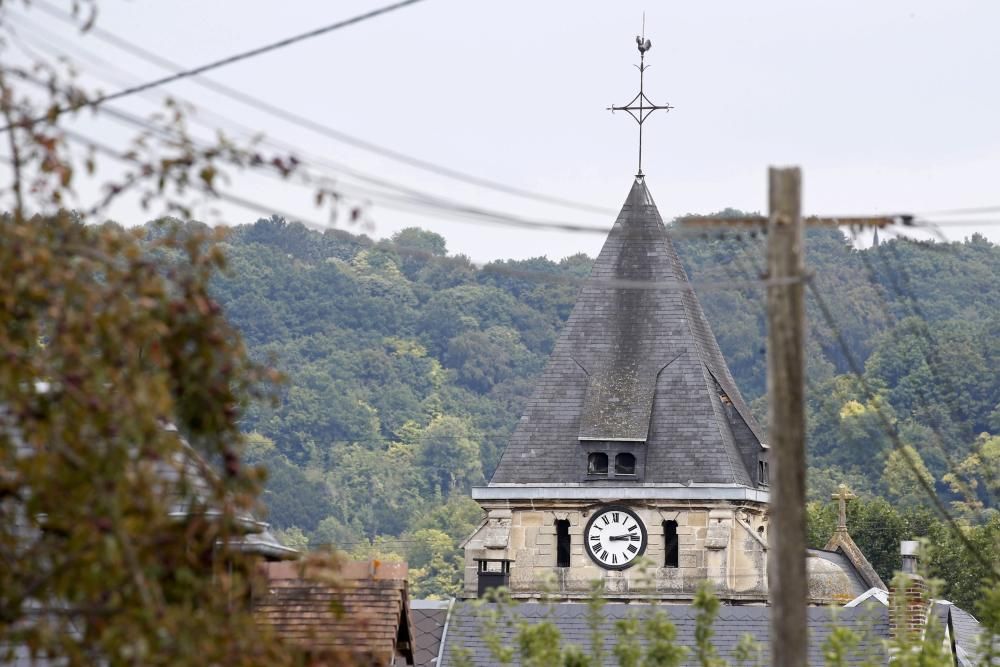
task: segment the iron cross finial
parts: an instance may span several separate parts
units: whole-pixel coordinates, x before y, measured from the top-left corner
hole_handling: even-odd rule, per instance
[[[656,106],[644,93],[644,71],[649,67],[644,64],[645,53],[651,49],[651,41],[645,37],[644,32],[645,17],[643,17],[643,34],[636,37],[640,58],[640,64],[636,66],[640,72],[640,89],[638,93],[628,104],[621,106],[613,105],[607,108],[612,111],[626,111],[638,123],[639,129],[638,160],[638,169],[637,178],[643,177],[642,166],[642,126],[646,119],[653,111],[662,109],[668,111],[673,108],[670,104]]]

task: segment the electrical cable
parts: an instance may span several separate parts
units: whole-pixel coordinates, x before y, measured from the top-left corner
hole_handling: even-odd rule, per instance
[[[736,283],[730,281],[704,282],[693,283],[680,280],[647,280],[607,278],[597,279],[573,276],[561,276],[539,271],[513,270],[506,267],[488,265],[488,271],[547,282],[615,289],[670,290],[709,289],[729,290],[750,287],[765,287],[769,285],[785,285],[798,279],[753,280]],[[205,193],[221,200],[263,215],[277,214],[290,220],[296,220],[316,230],[323,231],[330,228],[328,225],[294,215],[241,196],[216,190]],[[77,143],[89,146],[102,154],[125,163],[140,164],[140,159],[130,157],[71,130],[64,130],[68,139]],[[437,257],[428,253],[395,245],[396,252],[427,257]]]
[[[402,0],[371,11],[259,47],[228,56],[196,67],[178,71],[168,76],[159,78],[87,101],[84,107],[95,108],[106,102],[126,97],[137,93],[201,74],[228,65],[292,45],[296,43],[363,22],[422,1],[423,0]],[[43,116],[24,124],[26,128],[40,122],[52,122],[59,116],[69,111],[74,111],[82,107],[56,107]],[[0,132],[7,132],[14,128],[9,125],[0,128]]]
[[[538,192],[473,175],[383,146],[354,136],[209,78],[192,75],[192,81],[216,93],[323,136],[424,171],[479,187],[522,198],[604,215],[613,215],[617,212],[605,208]],[[154,53],[95,25],[88,32],[114,46],[169,71],[179,74],[185,71],[182,65]],[[62,20],[73,23],[72,16],[55,7],[45,0],[36,0],[37,7]]]
[[[481,222],[523,229],[573,232],[604,235],[609,234],[610,228],[585,225],[569,222],[527,219],[515,215],[439,198],[435,196],[418,193],[413,198],[368,190],[358,186],[347,186],[346,190],[359,191],[384,207],[427,215],[426,209],[430,209],[437,217],[443,215],[462,220],[474,218]],[[178,138],[172,135],[168,129],[159,127],[135,115],[105,104],[102,109],[106,117],[129,124],[159,135],[169,142],[177,142]],[[209,148],[207,142],[191,137],[182,138],[203,149]],[[42,87],[47,84],[24,72],[22,79]]]
[[[939,354],[940,344],[934,337],[927,324],[930,320],[920,306],[908,272],[902,259],[894,243],[886,243],[886,247],[896,260],[897,268],[893,269],[881,246],[876,251],[876,256],[886,263],[888,269],[885,273],[890,286],[899,298],[902,305],[908,308],[921,324],[913,330],[928,343],[927,347],[921,347],[920,351],[934,379],[935,385],[945,387],[946,393],[953,395],[959,394],[956,388],[940,370],[945,365]],[[945,459],[951,473],[957,476],[956,465],[950,451],[944,444],[944,437],[936,425],[931,424],[930,427],[935,436],[934,440]],[[983,469],[990,481],[984,486],[987,493],[993,501],[997,499],[991,489],[996,485],[997,479],[993,470],[987,466]],[[871,264],[866,252],[862,252],[861,256],[873,281],[878,274]],[[968,421],[969,415],[955,414],[956,408],[945,402],[952,417],[959,422]],[[906,282],[906,288],[896,280],[897,272]],[[886,311],[891,317],[892,310],[883,296]],[[978,455],[978,448],[973,440],[972,453]],[[925,408],[931,406],[929,400],[924,399]],[[918,392],[918,396],[923,397],[923,392]]]
[[[995,577],[1000,576],[998,566],[982,553],[971,541],[951,514],[930,484],[922,475],[917,465],[902,442],[895,426],[875,401],[875,396],[850,348],[847,344],[824,298],[813,281],[807,281],[807,286],[813,295],[826,323],[834,333],[842,352],[847,360],[855,377],[866,395],[866,400],[873,404],[884,431],[889,437],[895,451],[899,452],[905,464],[916,480],[918,485],[931,501],[935,509],[969,553],[988,571]]]

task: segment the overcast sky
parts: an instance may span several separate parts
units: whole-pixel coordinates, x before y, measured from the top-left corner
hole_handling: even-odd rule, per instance
[[[842,0],[835,2],[780,0],[702,2],[426,0],[409,8],[213,72],[213,78],[344,132],[471,174],[613,210],[620,208],[636,168],[636,127],[632,120],[605,107],[627,102],[638,89],[636,34],[646,11],[646,34],[652,41],[645,91],[656,102],[676,106],[646,123],[644,165],[647,181],[664,217],[733,207],[753,212],[766,209],[766,170],[769,165],[800,165],[804,171],[805,211],[818,214],[870,214],[1000,205],[1000,4],[994,0]],[[354,15],[385,3],[356,1],[174,0],[167,2],[103,0],[98,25],[190,67]],[[451,198],[528,217],[609,226],[615,215],[585,213],[518,199],[450,181],[338,143],[183,82],[164,89],[275,138],[383,178]],[[480,259],[598,252],[602,236],[530,231],[408,215],[374,204],[369,211],[375,237],[415,223],[445,235],[450,249]],[[260,177],[236,175],[231,191],[313,220],[323,220],[306,191]],[[27,18],[114,65],[116,80],[156,78],[164,72],[71,30],[33,9]],[[120,146],[128,135],[113,124],[79,120],[79,128]],[[121,222],[136,223],[150,217],[125,200],[110,213]],[[956,239],[978,230],[1000,242],[1000,226],[948,228]],[[257,213],[222,207],[226,223],[252,222]],[[148,114],[156,95],[120,103],[123,108]],[[83,71],[99,71],[95,64],[79,61]]]

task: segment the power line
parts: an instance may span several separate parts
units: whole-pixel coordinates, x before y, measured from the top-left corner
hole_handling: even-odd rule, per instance
[[[929,497],[938,513],[946,522],[954,534],[973,557],[988,571],[995,577],[999,574],[996,565],[974,545],[945,506],[931,485],[922,475],[917,464],[913,459],[903,443],[895,426],[878,405],[875,396],[860,367],[830,311],[825,299],[813,281],[808,281],[807,285],[813,295],[826,323],[834,333],[837,341],[868,401],[874,406],[884,432],[888,435],[895,451],[899,453],[907,467],[913,475],[922,491]]]
[[[214,92],[326,137],[396,161],[418,169],[476,186],[519,197],[603,215],[614,215],[614,211],[601,207],[525,189],[482,177],[477,176],[404,153],[346,133],[212,79],[200,76],[193,76],[192,81]],[[111,32],[95,26],[88,30],[96,37],[129,53],[167,70],[179,73],[184,71],[183,66],[120,37]],[[37,0],[37,6],[48,13],[66,22],[73,22],[71,15],[43,0]]]
[[[516,195],[603,214],[614,213],[609,209],[529,191],[475,176],[414,157],[349,135],[230,87],[199,75],[207,71],[273,50],[381,15],[421,0],[405,0],[364,14],[192,69],[186,69],[181,65],[141,47],[97,26],[93,26],[87,30],[108,43],[159,66],[174,71],[173,75],[127,88],[90,102],[89,106],[96,106],[110,100],[150,89],[180,79],[190,77],[196,83],[226,96],[327,136],[436,173],[484,187]],[[961,225],[968,226],[1000,224],[1000,220],[955,220],[914,222],[915,215],[898,216],[907,224],[920,227]],[[969,215],[1000,211],[1000,205],[924,212],[922,216],[942,214]],[[36,0],[36,6],[63,21],[75,25],[72,15],[44,0]],[[56,109],[56,116],[72,109]],[[2,130],[11,130],[10,125]]]
[[[402,0],[395,3],[331,24],[221,59],[193,68],[178,71],[171,75],[117,91],[86,102],[83,106],[96,107],[106,102],[121,98],[183,79],[195,76],[218,68],[273,51],[278,49],[377,17],[422,1],[423,0]],[[57,117],[69,111],[78,110],[78,106],[56,107],[45,115],[32,121],[18,125],[28,127],[43,121],[51,122]],[[13,129],[13,124],[0,128],[0,132],[7,132]]]
[[[568,222],[530,219],[507,213],[441,198],[381,181],[403,192],[404,196],[368,190],[358,186],[337,187],[349,192],[351,188],[362,193],[362,199],[371,198],[382,206],[426,215],[425,209],[431,209],[436,216],[444,215],[460,219],[476,219],[481,222],[537,231],[544,230],[607,235],[611,228]],[[127,123],[158,135],[168,141],[184,140],[203,149],[210,148],[208,143],[193,137],[176,137],[169,129],[159,127],[140,117],[105,104],[103,111],[106,116],[114,120]],[[48,85],[25,72],[21,72],[22,79],[39,86]],[[74,134],[79,141],[92,141],[81,135],[64,130],[69,134]],[[316,178],[308,179],[303,185],[313,185]],[[112,155],[115,150],[108,148]]]
[[[890,285],[898,298],[900,303],[904,308],[909,302],[911,310],[925,325],[917,331],[918,335],[922,335],[928,343],[932,352],[937,344],[926,327],[926,318],[915,302],[915,296],[912,292],[908,294],[904,294],[890,267],[890,271],[886,272]],[[893,314],[893,306],[879,288],[883,285],[879,278],[880,273],[872,264],[867,251],[857,253],[865,267],[874,291],[883,305],[884,311],[890,319],[890,325],[894,327],[898,325],[899,321]],[[956,475],[956,466],[949,450],[944,444],[944,437],[936,425],[931,423],[928,425],[934,436],[932,440],[941,453],[950,472]],[[946,384],[935,365],[941,363],[939,358],[927,349],[922,348],[921,352],[936,384]],[[923,399],[925,406],[930,406],[929,400]],[[880,257],[882,252],[877,252]]]
[[[894,244],[890,243],[885,246],[896,260],[897,270],[893,269],[882,247],[873,249],[877,257],[883,260],[889,269],[885,274],[891,287],[900,298],[903,306],[907,306],[921,324],[913,330],[927,342],[927,348],[921,347],[921,353],[934,379],[935,384],[945,385],[948,394],[958,395],[957,387],[939,370],[946,366],[938,353],[940,345],[931,332],[928,325],[929,318],[920,306],[908,271]],[[930,426],[935,436],[934,440],[937,444],[943,455],[951,473],[957,475],[954,461],[948,448],[944,446],[944,437],[933,422]],[[968,421],[969,415],[961,415],[961,411],[947,401],[945,404],[952,417],[959,417],[958,421]],[[861,257],[873,279],[877,276],[866,253],[862,251]],[[997,477],[989,467],[985,465],[983,472],[994,483]],[[995,484],[985,484],[984,488],[991,499],[996,500],[991,488]],[[906,288],[895,279],[897,271],[906,284]],[[979,454],[973,435],[972,453]],[[886,300],[882,297],[887,313],[891,314],[891,309]],[[925,406],[930,407],[930,399],[924,399]],[[923,392],[918,392],[918,396],[923,397]]]
[[[1000,205],[990,205],[988,206],[972,207],[956,208],[940,210],[924,211],[917,214],[922,217],[931,217],[941,215],[976,215],[990,213],[1000,213]]]
[[[545,282],[600,288],[654,290],[676,290],[683,291],[696,288],[706,290],[728,290],[744,288],[760,288],[772,285],[785,285],[790,281],[783,279],[763,279],[738,282],[730,281],[695,282],[676,280],[646,280],[609,278],[597,279],[588,277],[562,276],[545,272],[515,269],[492,265],[476,267],[485,271]],[[329,225],[310,220],[297,215],[279,210],[254,200],[222,191],[214,190],[205,193],[221,200],[263,215],[277,214],[287,219],[300,221],[307,226],[320,231],[329,229]],[[66,136],[73,141],[86,145],[107,156],[130,164],[141,164],[141,159],[127,156],[106,145],[102,144],[73,131],[64,129]],[[394,249],[402,254],[410,254],[426,258],[437,258],[432,254],[402,246],[395,246]]]
[[[915,224],[916,227],[954,227],[958,226],[981,227],[985,227],[1000,226],[1000,219],[978,219],[960,220],[949,219],[945,220],[922,220]]]
[[[501,211],[487,209],[446,199],[412,190],[383,181],[389,186],[400,190],[404,193],[414,193],[409,197],[389,194],[352,186],[343,189],[348,192],[352,189],[363,192],[362,197],[370,197],[386,208],[408,211],[426,215],[429,208],[438,218],[442,215],[463,220],[474,219],[484,223],[537,231],[542,230],[607,235],[612,228],[557,221],[528,219]],[[210,147],[206,142],[193,137],[177,137],[168,129],[157,126],[138,116],[105,104],[102,111],[111,119],[126,123],[153,133],[169,141],[187,141],[204,149]],[[708,236],[698,230],[680,230],[673,228],[668,232],[673,236]],[[21,73],[22,79],[40,86],[48,85],[27,73]],[[82,142],[93,141],[81,135],[64,130]],[[620,286],[626,287],[642,281],[623,281]],[[313,185],[316,179],[307,175],[305,185]],[[105,152],[114,157],[115,150],[105,146]],[[230,199],[237,196],[229,195]]]
[[[216,91],[318,132],[329,135],[338,140],[362,141],[364,147],[387,152],[387,156],[417,161],[424,167],[447,171],[447,175],[488,187],[510,193],[595,212],[611,213],[610,210],[575,201],[543,195],[471,176],[462,172],[414,158],[355,138],[219,83],[193,75],[193,80]],[[360,172],[344,165],[328,163],[331,169],[343,171],[354,177],[418,198],[433,200],[432,202],[417,202],[381,193],[366,193],[371,196],[384,198],[382,204],[390,208],[412,211],[417,207],[426,204],[464,215],[497,217],[498,213],[448,200]],[[123,39],[108,31],[93,26],[91,32],[102,39],[161,67],[174,70],[177,78],[216,66],[212,64],[191,70],[183,70],[182,66]],[[559,223],[551,227],[556,230],[607,233],[608,229],[568,223]],[[38,6],[58,19],[73,23],[72,16],[43,0],[39,0]],[[129,87],[124,91],[100,98],[93,104],[112,99],[129,91],[142,92],[154,86],[155,82]],[[907,226],[930,227],[935,224],[925,221],[914,223],[915,215],[899,215],[897,219]],[[399,3],[327,28],[342,26],[406,4]],[[1000,209],[1000,207],[982,207],[967,209],[951,209],[953,213],[978,213]],[[499,215],[516,226],[529,226],[535,224],[506,214]],[[936,224],[995,224],[1000,221],[942,221]],[[290,42],[327,29],[326,28],[284,41]],[[285,144],[283,150],[302,152],[299,148]],[[217,114],[213,114],[230,124],[241,125]],[[231,58],[239,59],[256,53],[249,52]],[[262,51],[282,44],[278,43],[255,51]],[[850,218],[844,218],[844,224],[850,224]],[[31,26],[34,30],[45,32],[36,26]],[[323,160],[313,157],[314,163]],[[250,131],[246,126],[242,126],[243,131]],[[160,81],[170,81],[171,76]]]
[[[534,230],[545,229],[599,234],[606,235],[611,229],[566,222],[556,222],[526,219],[509,213],[492,210],[448,199],[400,185],[318,157],[313,157],[293,146],[272,142],[270,143],[293,154],[304,154],[311,160],[336,171],[344,171],[354,177],[400,193],[394,194],[370,190],[362,186],[337,184],[336,188],[340,193],[351,194],[352,189],[356,199],[370,199],[387,208],[428,215],[428,209],[437,217],[443,214],[455,218],[464,219],[473,217],[490,224],[500,224]],[[105,114],[113,119],[128,123],[172,140],[176,140],[168,129],[159,127],[138,116],[105,104],[102,109]],[[253,131],[242,124],[212,113],[224,123],[235,126],[248,134]],[[20,73],[23,79],[39,86],[48,85],[27,73]],[[41,29],[31,25],[32,30],[44,33]],[[101,60],[88,53],[86,58]],[[102,61],[103,65],[118,69],[114,66]],[[202,147],[208,147],[208,143],[201,140]]]

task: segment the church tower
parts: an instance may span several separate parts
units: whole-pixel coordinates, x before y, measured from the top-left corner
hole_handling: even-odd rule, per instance
[[[635,181],[488,486],[472,489],[487,517],[465,544],[465,597],[476,597],[492,586],[506,585],[514,598],[531,599],[549,595],[562,600],[586,599],[593,580],[601,581],[606,599],[689,601],[702,581],[710,580],[720,598],[735,603],[761,603],[767,598],[768,447],[733,379],[641,173]]]

